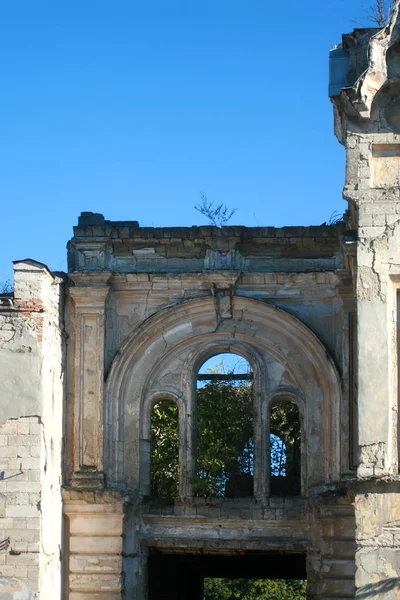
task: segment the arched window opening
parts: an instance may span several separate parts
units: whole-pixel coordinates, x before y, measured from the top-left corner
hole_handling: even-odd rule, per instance
[[[172,501],[179,496],[179,413],[177,405],[173,401],[163,400],[156,404],[153,408],[151,416],[151,459],[150,492],[151,496],[167,500]]]
[[[299,410],[297,406],[294,402],[285,399],[278,402],[272,406],[270,414],[270,491],[271,495],[300,495],[301,491],[301,424]]]
[[[197,385],[197,401],[196,424],[197,442],[195,487],[197,496],[238,497],[247,497],[253,495],[254,453],[253,399],[252,389],[253,374],[249,363],[239,355],[225,353],[214,356],[203,364],[199,371]]]

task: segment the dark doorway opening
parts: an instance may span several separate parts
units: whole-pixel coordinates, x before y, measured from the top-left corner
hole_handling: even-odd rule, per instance
[[[205,578],[222,578],[265,579],[306,580],[306,558],[304,554],[277,552],[246,552],[227,554],[197,553],[175,554],[154,550],[150,552],[148,566],[149,600],[203,600],[204,595],[203,584]]]

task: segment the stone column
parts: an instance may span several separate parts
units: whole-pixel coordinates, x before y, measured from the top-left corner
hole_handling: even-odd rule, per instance
[[[76,273],[70,276],[76,286],[70,288],[70,294],[73,302],[75,339],[73,371],[74,399],[73,424],[73,471],[72,486],[80,488],[98,488],[104,486],[103,463],[103,424],[104,420],[103,409],[104,355],[105,331],[105,303],[109,292],[108,281],[111,273],[104,272]]]
[[[358,411],[358,474],[361,478],[388,476],[398,473],[397,444],[397,407],[396,382],[397,364],[395,337],[396,333],[395,286],[393,279],[398,276],[400,263],[399,222],[400,201],[398,187],[393,187],[388,179],[383,186],[379,178],[381,170],[386,173],[386,153],[393,150],[381,150],[383,146],[398,148],[400,166],[400,136],[373,133],[348,132],[346,141],[348,166],[345,194],[351,203],[354,223],[357,228],[357,261],[356,284],[357,324]]]
[[[372,477],[391,474],[398,469],[394,461],[394,441],[395,425],[394,416],[397,402],[394,394],[392,374],[395,358],[392,346],[390,342],[394,335],[390,303],[391,284],[389,276],[389,266],[387,262],[387,240],[382,226],[374,226],[369,223],[371,218],[370,209],[374,210],[373,222],[378,222],[378,215],[385,219],[385,215],[392,207],[389,203],[372,206],[359,203],[359,231],[357,284],[358,340],[358,417],[359,461],[358,472],[361,477]]]
[[[65,536],[67,540],[64,552],[64,597],[68,600],[120,600],[123,586],[122,564],[123,522],[124,514],[123,505],[118,492],[104,491],[99,492],[85,491],[63,490],[65,529]]]

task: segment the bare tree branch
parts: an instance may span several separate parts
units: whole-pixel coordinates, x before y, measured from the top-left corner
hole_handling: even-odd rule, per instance
[[[374,4],[368,8],[364,9],[365,16],[365,20],[369,23],[371,23],[379,27],[384,27],[388,22],[395,4],[395,0],[375,0]]]
[[[13,285],[10,279],[6,279],[1,281],[0,282],[0,294],[11,294],[13,291]]]
[[[201,192],[200,194],[201,202],[196,206],[193,207],[204,216],[208,218],[209,224],[218,227],[223,227],[232,217],[236,213],[237,209],[230,209],[223,204],[222,203],[214,207],[214,203],[212,201],[208,201],[207,196]]]

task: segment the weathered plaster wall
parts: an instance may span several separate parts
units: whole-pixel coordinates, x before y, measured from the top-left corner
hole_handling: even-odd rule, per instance
[[[398,527],[400,498],[399,457],[399,417],[398,290],[400,278],[400,126],[399,118],[400,50],[398,41],[400,32],[399,2],[396,0],[391,21],[382,31],[367,32],[368,44],[365,36],[356,31],[354,35],[344,36],[343,47],[348,53],[354,76],[353,81],[334,98],[336,133],[346,148],[347,163],[344,196],[348,200],[357,248],[353,269],[355,283],[358,325],[357,340],[358,386],[357,400],[358,418],[358,478],[354,484],[356,528],[356,598],[390,599],[400,597],[400,561]],[[367,64],[357,63],[357,57],[367,49]]]
[[[61,536],[61,459],[63,384],[62,295],[61,280],[53,276],[43,264],[28,260],[14,263],[14,294],[0,298],[0,378],[2,382],[0,393],[0,542],[0,598],[13,600],[60,599],[61,576],[60,571]]]
[[[213,286],[233,286],[235,295],[253,298],[283,308],[304,322],[327,346],[341,368],[342,356],[342,329],[337,325],[341,317],[341,310],[339,296],[341,288],[346,284],[346,274],[339,271],[290,273],[236,273],[213,272],[166,274],[157,273],[158,264],[153,264],[154,271],[147,274],[128,273],[123,275],[113,275],[107,308],[106,369],[108,370],[113,359],[120,348],[140,323],[159,310],[172,304],[178,304],[189,299],[206,298],[212,295]],[[309,265],[307,261],[303,261],[303,269],[308,271]]]
[[[388,80],[388,72],[395,72],[400,57],[396,43],[399,25],[398,8],[397,4],[391,24],[371,39],[369,51],[369,67],[352,88],[334,99],[337,109],[336,118],[343,133],[342,140],[346,147],[347,166],[344,193],[349,202],[353,226],[357,231],[357,256],[356,285],[358,324],[359,403],[360,476],[398,473],[397,442],[397,404],[396,292],[400,269],[400,246],[398,239],[400,216],[399,181],[396,174],[400,172],[400,137],[397,122],[391,118],[396,111],[399,81],[397,75]]]
[[[356,585],[359,597],[386,598],[397,598],[399,594],[400,540],[400,493],[391,493],[388,489],[384,489],[383,493],[367,493],[356,497],[355,504],[357,520]]]

